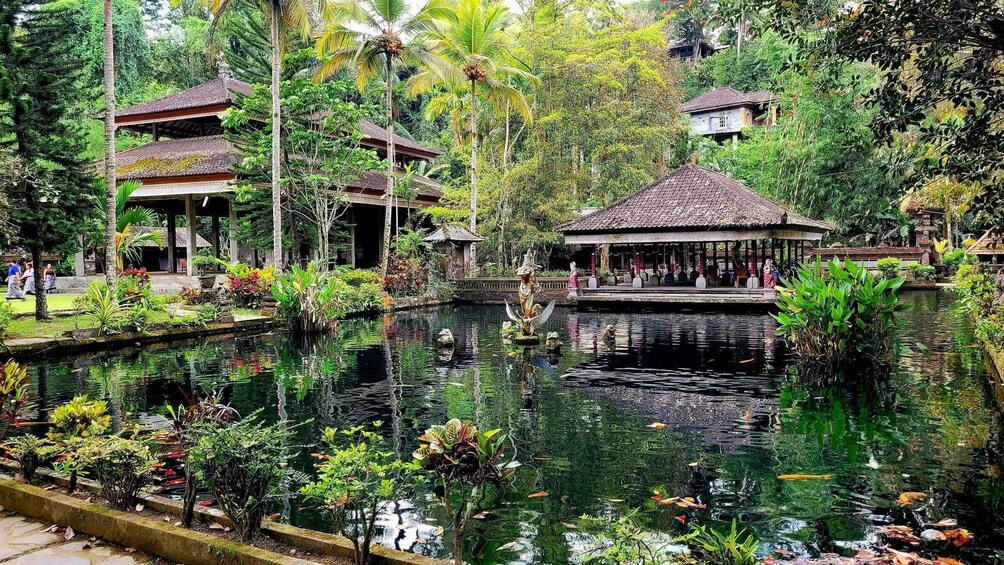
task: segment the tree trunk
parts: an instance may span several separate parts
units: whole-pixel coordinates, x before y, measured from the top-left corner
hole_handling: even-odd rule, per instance
[[[37,246],[33,246],[31,252],[33,267],[33,276],[36,300],[35,315],[36,320],[45,320],[49,318],[48,314],[47,305],[46,292],[44,283],[43,270],[41,263],[42,259],[42,252],[41,248]]]
[[[184,528],[191,528],[194,516],[194,508],[197,496],[197,486],[195,478],[189,467],[190,467],[186,461],[185,477],[186,481],[185,490],[183,497],[183,509],[181,517],[181,523]]]
[[[470,229],[473,234],[477,234],[477,159],[478,139],[476,127],[477,119],[476,86],[476,81],[471,80],[471,116],[470,121],[472,152],[471,153],[471,192]],[[476,243],[471,243],[470,264],[468,267],[468,272],[472,272],[477,263],[476,256]]]
[[[115,284],[116,276],[116,196],[117,190],[115,152],[115,110],[116,104],[115,89],[114,42],[113,25],[112,0],[104,0],[103,10],[104,26],[104,83],[105,107],[104,126],[106,197],[105,259],[105,279],[110,288]]]
[[[383,246],[381,260],[381,276],[386,277],[388,269],[389,249],[391,238],[391,225],[393,210],[393,197],[395,174],[395,155],[394,132],[393,101],[393,64],[392,57],[389,53],[386,58],[385,70],[386,76],[386,90],[385,94],[386,112],[386,127],[388,132],[387,155],[388,165],[385,194],[385,218],[384,223]]]
[[[272,102],[272,202],[273,238],[273,261],[278,272],[282,271],[283,264],[282,257],[282,219],[280,173],[281,110],[280,91],[280,77],[281,71],[280,50],[279,15],[273,8],[271,15],[271,37],[272,73],[271,80]]]
[[[459,532],[454,531],[453,549],[454,565],[463,565],[463,537],[459,533]]]

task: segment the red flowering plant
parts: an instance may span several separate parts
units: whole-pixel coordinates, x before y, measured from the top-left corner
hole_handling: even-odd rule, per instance
[[[418,259],[402,259],[392,255],[389,259],[387,275],[384,279],[384,290],[394,296],[418,296],[424,293],[428,286],[429,276],[429,268]]]
[[[240,262],[227,265],[227,273],[228,281],[227,290],[232,296],[235,304],[239,307],[255,307],[260,306],[264,296],[271,293],[272,286],[275,281],[275,269],[271,266],[261,269],[252,267]]]
[[[19,416],[28,398],[28,383],[29,379],[26,365],[18,363],[11,359],[0,367],[0,440],[4,439],[11,426],[16,425]]]
[[[149,274],[145,268],[130,268],[118,270],[117,289],[118,298],[121,303],[132,304],[152,300],[152,287]]]

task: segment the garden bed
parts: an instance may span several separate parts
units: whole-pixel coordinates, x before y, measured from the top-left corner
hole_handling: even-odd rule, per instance
[[[236,532],[231,531],[232,523],[219,509],[196,507],[195,523],[191,531],[177,525],[182,508],[180,501],[144,492],[139,496],[142,510],[126,512],[113,510],[102,504],[97,482],[82,478],[78,480],[78,489],[74,495],[67,495],[62,491],[67,485],[68,478],[46,469],[39,469],[35,478],[55,486],[61,490],[27,485],[0,477],[0,505],[25,515],[72,527],[76,530],[116,544],[134,548],[181,563],[221,563],[219,556],[227,555],[225,562],[243,564],[285,563],[292,565],[306,565],[310,563],[333,565],[350,564],[351,543],[339,536],[268,521],[263,524],[261,537],[251,545],[241,544]],[[443,565],[445,561],[373,545],[374,565]],[[3,466],[13,470],[18,467],[13,462],[2,462]]]

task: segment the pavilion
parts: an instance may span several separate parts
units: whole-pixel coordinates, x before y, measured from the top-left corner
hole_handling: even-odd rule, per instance
[[[630,196],[570,222],[560,228],[568,245],[594,246],[600,255],[600,270],[621,274],[623,282],[630,282],[632,287],[694,287],[696,278],[707,271],[707,287],[733,288],[738,274],[759,275],[765,259],[771,259],[781,272],[791,271],[804,257],[806,242],[817,242],[829,228],[825,223],[807,218],[789,210],[754,191],[742,182],[689,162]],[[678,276],[660,276],[667,272]]]
[[[221,256],[221,218],[228,218],[229,258],[257,255],[257,250],[239,249],[233,229],[237,216],[231,196],[237,176],[232,170],[242,157],[223,134],[222,118],[227,110],[236,104],[240,96],[252,94],[252,86],[231,77],[225,66],[221,66],[220,76],[208,82],[165,97],[116,111],[116,128],[149,135],[153,141],[145,145],[117,152],[117,181],[136,180],[142,184],[131,196],[129,202],[143,205],[166,217],[166,237],[164,241],[168,256],[163,263],[171,273],[177,272],[179,264],[186,264],[189,277],[193,274],[191,261],[182,262],[175,255],[180,251],[186,257],[193,257],[201,235],[207,235],[216,256]],[[337,261],[363,267],[375,266],[379,261],[383,239],[385,175],[378,171],[372,171],[349,185],[346,192],[349,204],[344,220],[349,224],[349,250]],[[417,174],[412,177],[418,195],[409,202],[399,201],[398,223],[407,220],[407,210],[421,209],[438,202],[442,193],[439,183]],[[441,153],[395,134],[396,161],[401,169],[409,162],[433,160]],[[363,119],[360,123],[362,146],[375,150],[380,158],[385,158],[389,131]],[[177,217],[181,213],[186,219],[184,246],[178,246]],[[210,217],[210,234],[195,234],[199,217]],[[78,259],[78,271],[83,270],[83,257]]]

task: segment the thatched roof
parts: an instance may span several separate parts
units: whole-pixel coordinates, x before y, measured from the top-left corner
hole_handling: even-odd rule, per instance
[[[779,99],[775,94],[763,90],[747,93],[741,92],[731,87],[725,86],[705,93],[681,105],[681,112],[689,113],[741,106],[760,106]]]
[[[462,226],[453,224],[447,224],[441,226],[423,239],[427,242],[439,243],[448,241],[455,242],[477,242],[484,241],[484,239],[474,234]]]
[[[750,228],[769,229],[794,229],[823,234],[829,229],[825,223],[807,218],[789,210],[757,193],[741,182],[692,163],[688,163],[630,196],[562,226],[559,230],[566,234],[593,232],[707,231]]]

